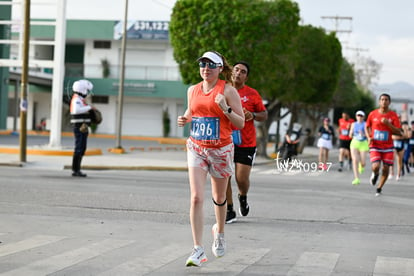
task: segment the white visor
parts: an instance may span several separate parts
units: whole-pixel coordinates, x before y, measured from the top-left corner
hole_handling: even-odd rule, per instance
[[[209,51],[207,52],[205,52],[201,57],[197,59],[197,61],[201,61],[200,60],[205,58],[210,60],[215,63],[221,65],[219,66],[223,66],[223,59],[217,54],[213,52]]]

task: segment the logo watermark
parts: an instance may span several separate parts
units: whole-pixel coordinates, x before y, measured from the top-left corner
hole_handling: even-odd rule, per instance
[[[275,159],[276,163],[276,169],[277,173],[297,172],[308,173],[312,173],[325,171],[328,172],[332,166],[332,162],[323,163],[321,162],[308,162],[294,158],[290,158],[284,159],[279,157]],[[279,152],[277,156],[280,156]]]

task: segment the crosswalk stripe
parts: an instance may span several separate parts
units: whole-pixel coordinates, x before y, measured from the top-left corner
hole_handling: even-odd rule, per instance
[[[123,276],[132,275],[144,275],[173,261],[186,253],[190,254],[190,250],[188,248],[184,249],[182,245],[172,244],[165,247],[158,249],[157,251],[149,252],[143,256],[138,257],[123,263],[111,269],[98,275],[102,276],[123,275]],[[183,260],[183,266],[185,261]]]
[[[66,268],[96,257],[116,249],[126,246],[135,242],[131,240],[108,239],[90,244],[24,265],[16,269],[0,273],[3,276],[31,275],[36,276],[51,274]],[[149,252],[142,256],[138,256],[128,260],[99,274],[99,276],[126,275],[145,275],[163,267],[181,258],[183,267],[186,255],[189,251],[181,245],[173,243]],[[238,275],[261,259],[270,252],[271,248],[231,248],[223,258],[216,258],[211,255],[208,262],[198,269],[200,273],[218,273],[226,271],[226,275]],[[286,275],[291,276],[331,276],[341,255],[337,253],[321,252],[303,252],[297,261],[290,269]],[[389,257],[377,256],[372,276],[399,275],[397,276],[413,276],[414,266],[414,258]],[[0,246],[0,257],[18,253],[30,249],[54,243],[67,238],[64,236],[38,235],[13,243],[6,243]]]
[[[257,171],[254,173],[263,174],[277,174],[277,172],[273,169],[268,169],[266,170]]]
[[[7,276],[13,276],[28,275],[35,276],[37,275],[41,276],[49,274],[86,260],[93,258],[102,254],[121,247],[125,246],[134,242],[135,241],[125,240],[108,239],[98,242],[73,250],[31,263],[14,270],[8,271],[1,274]]]
[[[376,262],[374,270],[373,276],[393,275],[404,276],[414,276],[414,259],[403,258],[378,256]]]
[[[294,266],[288,272],[287,276],[322,276],[327,275],[325,276],[330,276],[339,258],[339,254],[335,253],[311,252],[304,252]]]
[[[224,270],[226,275],[237,275],[239,274],[248,267],[255,263],[265,256],[270,250],[269,248],[246,248],[244,249],[235,249],[234,252],[228,251],[224,257],[215,259],[214,261],[214,265],[210,265],[207,263],[205,266],[203,265],[200,270],[200,274],[211,273],[222,274]],[[209,262],[212,261],[213,256],[210,256]]]
[[[42,235],[38,235],[30,238],[13,243],[9,243],[3,244],[0,248],[0,257],[1,257],[12,254],[22,251],[45,245],[56,242],[65,238],[67,237],[59,236]]]

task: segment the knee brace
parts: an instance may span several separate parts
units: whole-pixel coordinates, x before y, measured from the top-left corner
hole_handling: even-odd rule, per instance
[[[215,198],[212,198],[212,199],[213,203],[218,206],[220,207],[225,205],[227,201],[227,198],[223,203],[219,204],[213,199]]]

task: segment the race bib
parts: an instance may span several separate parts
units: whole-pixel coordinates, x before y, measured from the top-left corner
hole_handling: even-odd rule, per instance
[[[366,140],[366,136],[363,134],[362,133],[358,133],[356,136],[356,138],[358,141],[362,141]]]
[[[326,133],[323,133],[321,137],[326,140],[330,140],[330,134]]]
[[[192,137],[196,140],[218,140],[219,138],[220,121],[218,117],[192,117],[192,119],[190,135]]]
[[[388,141],[389,135],[387,131],[374,130],[374,134],[373,139],[379,141]]]
[[[409,143],[410,145],[414,145],[414,139],[409,139]]]
[[[349,135],[349,130],[347,129],[342,129],[341,132],[342,135],[347,136]]]
[[[393,143],[394,147],[397,148],[402,148],[403,146],[403,141],[401,140],[394,140]]]
[[[233,130],[232,133],[233,144],[238,145],[240,145],[242,142],[241,138],[241,134],[240,130]]]

